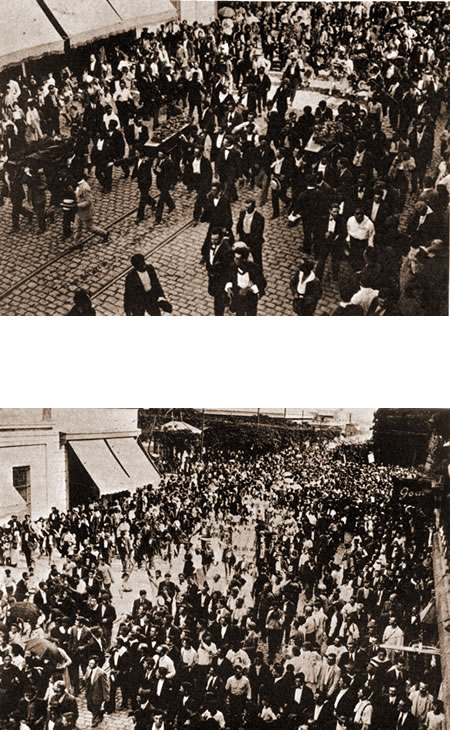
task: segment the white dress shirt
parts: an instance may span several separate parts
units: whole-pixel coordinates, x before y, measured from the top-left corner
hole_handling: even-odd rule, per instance
[[[149,292],[151,289],[151,285],[150,278],[147,270],[143,272],[137,271],[137,273],[142,284],[144,288],[145,292]]]

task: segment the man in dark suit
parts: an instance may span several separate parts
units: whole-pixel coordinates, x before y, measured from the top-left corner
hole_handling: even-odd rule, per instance
[[[253,259],[263,272],[262,253],[262,247],[264,239],[264,233],[265,219],[263,215],[256,210],[256,203],[255,199],[249,199],[246,203],[245,209],[240,212],[236,228],[237,238],[247,244],[250,249]]]
[[[204,207],[202,219],[209,223],[209,227],[204,246],[206,246],[212,231],[219,228],[231,232],[233,224],[231,208],[229,199],[222,190],[219,184],[215,182],[211,185],[211,190],[206,197]]]
[[[164,205],[165,203],[168,207],[170,213],[176,208],[170,194],[170,189],[173,185],[175,181],[175,173],[173,163],[162,149],[158,149],[158,157],[155,164],[154,170],[156,174],[157,182],[157,186],[160,191],[160,195],[155,214],[155,223],[159,223],[161,222]]]
[[[218,622],[213,622],[210,626],[210,632],[214,643],[218,649],[218,654],[219,656],[222,648],[226,647],[226,651],[223,655],[224,658],[235,637],[234,627],[226,616],[221,616]]]
[[[375,225],[376,237],[378,237],[382,234],[386,227],[386,220],[389,215],[389,208],[387,204],[383,199],[383,190],[381,187],[375,186],[373,196],[368,201],[366,207],[366,213]]]
[[[234,260],[229,269],[228,279],[225,288],[230,300],[230,310],[234,312],[237,316],[256,316],[258,300],[264,294],[266,283],[258,265],[253,262],[249,261],[250,248],[241,242],[238,242],[233,248],[234,256]]]
[[[371,180],[373,176],[374,159],[367,149],[367,145],[365,139],[359,139],[357,142],[352,163],[352,169],[355,179],[363,175],[367,180]]]
[[[258,109],[258,114],[261,115],[263,110],[266,111],[267,101],[267,96],[270,90],[271,86],[271,82],[270,78],[263,67],[260,67],[258,70],[257,78],[255,86]]]
[[[131,263],[133,268],[127,275],[125,283],[124,308],[126,316],[144,316],[146,311],[152,316],[161,316],[160,307],[171,312],[171,308],[167,301],[155,270],[151,264],[146,265],[144,256],[141,254],[135,254],[131,259]]]
[[[110,680],[110,696],[107,709],[109,713],[116,711],[116,697],[117,689],[121,688],[122,704],[122,708],[126,709],[128,705],[128,699],[130,695],[130,681],[131,677],[130,672],[131,664],[129,652],[122,636],[117,636],[116,641],[109,654]],[[145,670],[141,673],[145,678]]]
[[[137,707],[134,711],[133,715],[135,724],[134,730],[146,730],[152,726],[153,710],[150,700],[150,691],[141,688],[137,696]]]
[[[79,713],[76,699],[67,690],[63,681],[59,680],[54,684],[54,695],[49,699],[48,710],[48,719],[55,723],[55,727],[75,727]],[[61,722],[64,718],[66,723]]]
[[[227,136],[224,141],[224,145],[219,152],[215,164],[215,168],[226,193],[232,202],[238,199],[236,188],[236,181],[241,175],[241,156],[239,152],[233,145],[233,139]]]
[[[210,137],[212,142],[216,123],[216,116],[212,108],[208,104],[203,110],[201,117],[199,121],[199,125],[205,134]]]
[[[45,720],[47,712],[47,703],[42,699],[38,697],[36,689],[32,686],[27,686],[24,691],[24,697],[19,702],[17,710],[17,718],[19,721],[23,721],[24,725],[35,730],[43,730],[45,724]]]
[[[116,611],[111,601],[111,597],[108,593],[104,593],[101,597],[96,612],[96,621],[98,625],[102,627],[104,633],[106,648],[109,648],[111,639],[113,624],[116,618]]]
[[[104,130],[100,129],[97,140],[94,143],[91,154],[91,161],[93,166],[95,166],[95,174],[99,183],[103,188],[103,192],[107,193],[111,192],[114,160],[114,155],[112,141],[108,134]]]
[[[410,216],[407,223],[407,233],[412,237],[412,243],[415,247],[427,245],[438,235],[440,229],[438,216],[424,201],[418,201],[415,206],[414,211]]]
[[[343,216],[339,214],[339,204],[333,203],[330,208],[329,215],[319,222],[317,236],[315,242],[315,250],[318,261],[315,272],[317,277],[322,280],[327,258],[331,253],[333,280],[338,281],[340,262],[344,252],[346,233],[346,222]]]
[[[128,160],[124,157],[125,153],[125,141],[122,133],[118,128],[118,124],[116,120],[112,119],[109,123],[108,129],[108,133],[111,143],[113,158],[115,165],[121,167],[125,178],[129,178],[130,168]]]
[[[265,696],[270,696],[272,690],[273,678],[270,668],[264,661],[262,652],[259,651],[255,653],[255,658],[249,669],[248,676],[250,682],[252,694],[252,700],[257,703]]]
[[[233,258],[229,237],[221,235],[220,231],[212,231],[208,244],[202,252],[206,264],[206,268],[208,276],[208,292],[214,299],[214,312],[215,316],[223,316],[226,303],[226,299],[225,286],[227,282],[229,267]]]
[[[398,717],[398,706],[401,695],[401,690],[399,686],[390,683],[388,687],[388,692],[387,696],[379,697],[374,703],[373,723],[375,727],[382,727],[386,730],[396,730],[396,728]]]
[[[327,700],[326,693],[319,690],[317,690],[314,696],[314,705],[311,711],[310,720],[308,724],[310,730],[324,730],[329,727],[333,717],[333,712],[331,702]]]
[[[104,110],[102,106],[98,102],[97,98],[93,97],[86,107],[84,113],[82,126],[88,130],[91,140],[94,140],[98,131],[102,126],[102,122]]]
[[[346,190],[349,194],[354,184],[354,177],[350,169],[349,162],[346,158],[339,158],[337,162],[337,173],[336,186]]]
[[[205,694],[210,693],[222,704],[225,697],[225,685],[226,679],[224,679],[218,674],[216,666],[211,665],[208,669],[203,689]],[[233,672],[232,667],[230,662],[230,677]]]
[[[199,146],[194,146],[194,157],[186,163],[186,168],[185,172],[186,178],[186,183],[190,189],[191,186],[196,190],[197,194],[194,206],[193,216],[195,221],[199,221],[205,204],[205,200],[211,186],[212,176],[212,167],[210,162],[202,153],[202,148]]]
[[[340,656],[338,664],[342,670],[349,663],[353,663],[356,672],[362,671],[367,665],[367,656],[365,652],[357,647],[355,640],[351,637],[349,637],[346,644],[346,650]]]
[[[132,174],[132,179],[136,179],[139,188],[140,196],[136,220],[136,225],[144,219],[145,209],[147,204],[151,205],[153,211],[156,206],[156,201],[149,193],[152,183],[152,162],[149,157],[148,151],[143,147],[137,150],[138,156]]]
[[[213,665],[216,673],[225,684],[227,680],[233,673],[233,666],[230,660],[226,656],[229,644],[224,644],[219,646],[220,637],[220,633],[213,636],[213,640],[218,648],[218,652],[217,657],[213,660]],[[227,623],[226,625],[228,636],[229,641],[230,639],[231,629]]]
[[[158,710],[167,712],[170,708],[173,696],[173,689],[171,681],[166,678],[167,670],[165,667],[159,667],[157,671],[156,676],[150,688],[150,702],[155,709]]]
[[[228,131],[232,131],[236,126],[240,125],[244,121],[242,113],[235,108],[234,101],[230,101],[227,106],[227,111],[224,117],[223,121],[225,126]]]
[[[17,583],[15,592],[14,597],[17,602],[25,601],[29,594],[29,587],[28,585],[29,575],[27,572],[23,572],[22,577]]]
[[[242,116],[244,121],[246,121],[249,112],[256,114],[256,109],[257,101],[255,92],[244,85],[242,86],[237,104],[238,104],[238,114],[240,113]]]
[[[300,672],[295,675],[295,686],[291,691],[286,708],[286,714],[289,719],[288,721],[291,726],[293,720],[295,720],[295,727],[306,723],[313,709],[314,703],[313,692],[305,683],[304,673]]]
[[[415,192],[418,181],[420,187],[423,187],[426,170],[432,159],[433,147],[433,135],[426,126],[424,121],[420,120],[416,125],[409,137],[409,142],[410,150],[416,162],[416,168],[413,172],[413,192]]]
[[[400,699],[398,706],[398,716],[395,728],[397,730],[418,730],[418,721],[416,717],[411,713],[411,703],[409,699]]]
[[[357,697],[354,691],[350,688],[350,684],[348,676],[344,674],[342,674],[339,680],[338,687],[334,694],[331,698],[331,702],[336,716],[344,715],[346,717],[352,717],[354,708],[357,701]]]
[[[134,156],[135,152],[145,146],[149,139],[149,134],[148,127],[143,124],[141,115],[136,115],[131,123],[127,127],[125,131],[125,136],[130,149],[130,157]]]
[[[61,106],[55,86],[51,84],[48,87],[48,93],[45,99],[42,112],[45,120],[48,135],[51,136],[60,134],[60,114]]]
[[[219,126],[217,131],[211,133],[211,147],[210,156],[211,162],[215,163],[220,151],[224,145],[226,134],[226,130],[224,125]]]
[[[5,164],[5,169],[8,173],[9,179],[9,191],[12,208],[12,226],[11,233],[19,231],[19,223],[20,215],[27,218],[28,222],[32,222],[33,212],[23,204],[25,198],[24,185],[24,172],[22,164],[14,159],[9,159]]]

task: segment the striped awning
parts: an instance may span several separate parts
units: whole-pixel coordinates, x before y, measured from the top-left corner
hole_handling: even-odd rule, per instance
[[[47,54],[64,52],[64,40],[51,23],[35,0],[2,0],[1,7],[0,46],[0,69],[20,63],[25,60],[32,58],[39,58]]]

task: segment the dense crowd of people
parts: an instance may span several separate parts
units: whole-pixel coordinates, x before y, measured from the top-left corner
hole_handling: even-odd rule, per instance
[[[12,231],[18,231],[21,216],[31,222],[34,213],[41,233],[60,207],[63,212],[63,235],[79,242],[83,228],[107,238],[107,231],[94,225],[92,178],[86,179],[92,168],[103,193],[111,192],[116,167],[138,188],[137,224],[143,222],[147,205],[151,207],[159,224],[166,207],[169,213],[176,207],[169,190],[179,181],[196,194],[193,217],[210,223],[202,254],[216,315],[222,315],[227,306],[238,315],[254,315],[265,290],[263,263],[264,221],[255,221],[257,201],[264,206],[270,193],[273,219],[283,214],[293,228],[301,223],[304,237],[296,274],[290,283],[296,315],[313,315],[322,294],[326,262],[330,259],[332,278],[337,281],[342,299],[335,315],[444,315],[448,309],[448,195],[450,190],[448,156],[449,51],[447,43],[449,12],[444,3],[293,3],[242,4],[231,18],[219,18],[208,26],[172,22],[151,33],[146,28],[134,43],[109,47],[91,54],[85,65],[42,78],[10,78],[2,97],[2,197],[8,193],[12,206]],[[297,91],[329,76],[344,87],[344,99],[333,109],[325,96],[315,109],[306,105],[301,113],[291,108]],[[186,121],[175,149],[149,147],[149,126],[157,136],[162,109],[169,120],[185,111]],[[36,148],[54,140],[64,140],[60,164],[44,166]],[[233,220],[232,207],[244,185],[244,207],[239,220]],[[400,221],[409,193],[418,201],[405,220]],[[276,90],[269,72],[277,62],[281,78]],[[150,194],[154,178],[159,192],[158,201]],[[440,145],[440,162],[433,161],[433,150]],[[142,282],[144,299],[149,291]]]
[[[84,700],[95,727],[120,710],[126,711],[136,730],[192,728],[310,728],[314,730],[444,730],[445,722],[440,694],[439,656],[403,651],[432,637],[434,627],[423,623],[433,588],[430,546],[433,519],[419,508],[392,501],[392,476],[414,476],[411,469],[356,462],[320,442],[261,453],[209,450],[201,457],[184,453],[157,489],[143,488],[132,494],[100,499],[35,521],[13,517],[1,530],[0,717],[4,727],[25,730],[74,728]],[[132,572],[139,572],[139,591],[127,600]],[[36,579],[37,570],[46,563],[46,579]],[[127,605],[126,614],[116,609],[119,600]]]

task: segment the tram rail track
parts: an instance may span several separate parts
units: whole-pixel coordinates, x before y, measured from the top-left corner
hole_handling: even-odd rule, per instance
[[[71,245],[65,250],[54,256],[31,272],[4,290],[0,292],[0,302],[4,300],[16,291],[27,285],[37,277],[62,260],[82,250],[95,237],[96,233],[91,233],[84,239],[80,243]],[[188,229],[194,222],[192,219],[167,236],[163,241],[144,252],[144,256],[148,257],[168,244],[184,231]],[[91,294],[91,299],[99,296],[115,283],[125,277],[132,267],[128,266],[117,274]],[[105,226],[105,230],[109,231],[127,219],[137,213],[138,207],[136,206],[122,214]],[[159,196],[155,196],[157,201]]]
[[[147,258],[151,256],[166,245],[170,243],[183,232],[192,226],[194,221],[190,220],[155,246],[148,250],[143,252],[144,257]],[[91,300],[99,296],[106,291],[112,286],[123,278],[132,270],[132,266],[129,266],[124,269],[119,274],[115,275],[112,279],[97,290],[91,293]]]

